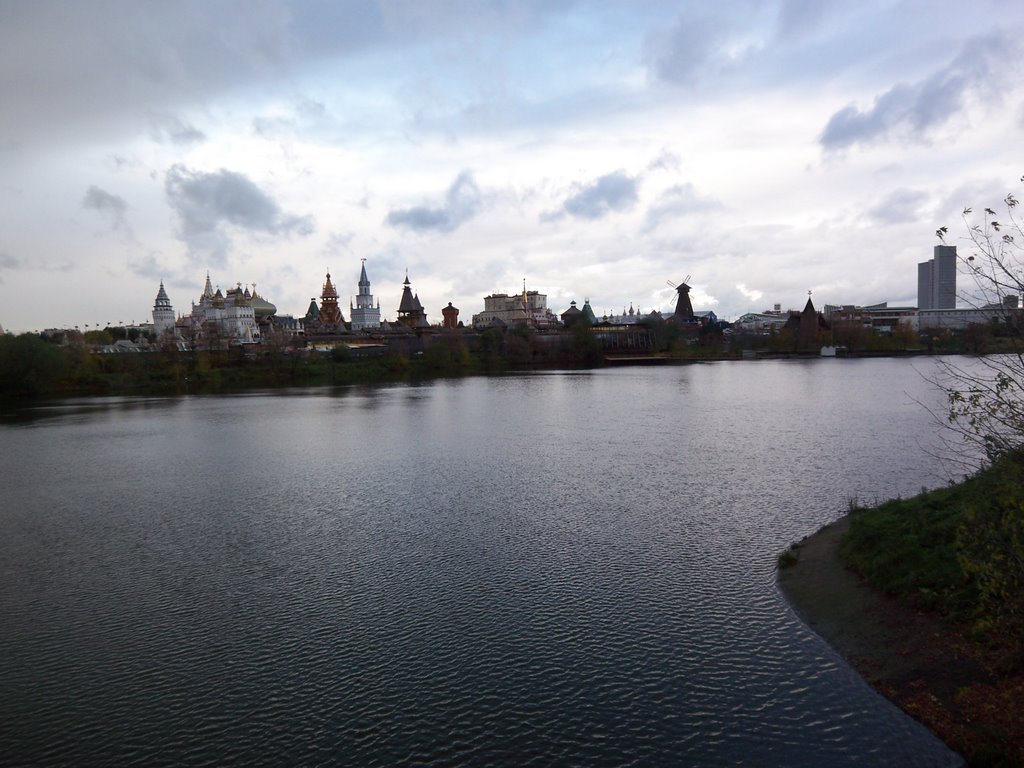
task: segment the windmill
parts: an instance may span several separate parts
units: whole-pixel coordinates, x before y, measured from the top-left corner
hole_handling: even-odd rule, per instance
[[[674,313],[672,319],[678,322],[693,322],[695,318],[689,294],[691,288],[688,283],[692,276],[688,274],[681,283],[677,285],[670,280],[666,282],[677,291],[678,297]]]

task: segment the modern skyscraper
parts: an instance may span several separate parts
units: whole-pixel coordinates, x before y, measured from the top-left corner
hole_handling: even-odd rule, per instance
[[[934,247],[933,259],[918,264],[918,308],[923,310],[934,309],[956,309],[956,301],[957,251],[956,246],[938,245]]]
[[[933,288],[933,309],[955,309],[956,303],[957,252],[956,246],[938,245],[934,247]]]
[[[933,274],[934,263],[932,259],[925,262],[918,263],[918,310],[929,310],[933,308],[932,304],[933,300],[932,294]]]

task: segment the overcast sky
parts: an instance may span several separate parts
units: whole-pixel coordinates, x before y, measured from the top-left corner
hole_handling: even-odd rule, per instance
[[[488,293],[538,289],[557,313],[588,297],[597,313],[672,308],[675,283],[691,274],[694,306],[730,318],[773,305],[801,308],[810,289],[815,303],[916,304],[916,263],[930,257],[938,225],[958,234],[962,207],[996,205],[1024,174],[1021,50],[1024,3],[1008,2],[827,2],[823,0],[690,2],[207,0],[165,2],[0,0],[0,325],[14,331],[149,320],[160,280],[179,313],[200,295],[207,271],[221,289],[251,283],[283,313],[302,314],[330,269],[344,302],[355,292],[362,257],[384,316],[394,320],[406,271],[432,322],[450,300],[468,321]]]

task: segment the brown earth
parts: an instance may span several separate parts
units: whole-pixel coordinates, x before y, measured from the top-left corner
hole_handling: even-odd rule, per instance
[[[839,652],[873,687],[932,730],[953,749],[966,757],[971,765],[1024,766],[1024,678],[1019,673],[1011,676],[1001,673],[999,655],[968,638],[958,627],[876,591],[842,565],[838,552],[841,539],[850,524],[846,516],[795,545],[796,564],[778,571],[780,589],[805,623]]]

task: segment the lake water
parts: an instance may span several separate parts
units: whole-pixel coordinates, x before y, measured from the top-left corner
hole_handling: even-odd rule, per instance
[[[958,756],[873,691],[790,611],[775,585],[775,558],[787,545],[842,515],[851,499],[880,500],[945,483],[942,464],[931,455],[937,427],[921,404],[937,400],[925,378],[931,362],[883,359],[732,363],[464,379],[413,385],[212,397],[68,401],[6,416],[0,426],[0,759],[4,764],[377,765],[788,765],[957,765]]]

